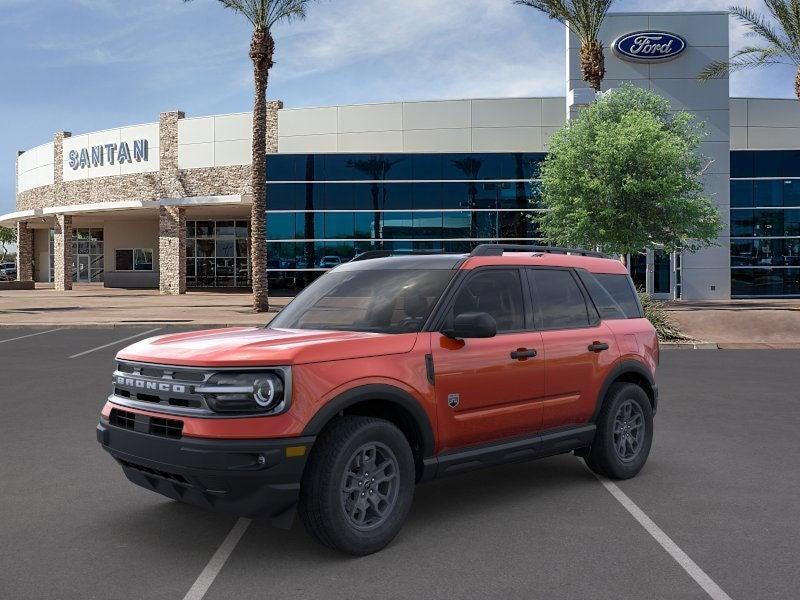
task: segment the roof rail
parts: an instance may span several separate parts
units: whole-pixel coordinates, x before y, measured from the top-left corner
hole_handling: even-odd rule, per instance
[[[369,250],[356,255],[348,262],[354,262],[379,258],[383,258],[393,256],[409,256],[432,255],[446,254],[444,252],[433,250],[413,250],[409,251],[377,250]]]
[[[505,244],[480,244],[471,252],[470,256],[502,256],[504,252],[521,252],[544,253],[576,255],[601,258],[613,258],[603,253],[577,248],[567,248],[551,246],[531,245]]]

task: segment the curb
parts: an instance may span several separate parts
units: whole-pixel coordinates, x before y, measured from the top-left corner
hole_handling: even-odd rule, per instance
[[[660,341],[659,344],[662,349],[679,349],[702,350],[716,350],[721,349],[720,345],[714,342],[694,341],[675,342],[665,341]]]

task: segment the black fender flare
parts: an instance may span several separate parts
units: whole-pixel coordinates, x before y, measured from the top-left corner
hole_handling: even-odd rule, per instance
[[[399,406],[411,414],[419,429],[422,438],[424,458],[432,456],[435,446],[433,429],[427,414],[418,401],[409,393],[397,387],[387,384],[367,384],[347,390],[324,404],[312,418],[306,426],[303,432],[303,436],[318,435],[327,424],[338,413],[356,404],[366,401],[385,401]]]
[[[596,402],[596,406],[590,422],[596,422],[606,396],[610,387],[617,379],[626,374],[633,373],[645,379],[652,390],[652,394],[648,392],[653,404],[654,415],[657,407],[657,388],[653,374],[650,371],[643,363],[635,360],[628,359],[617,364],[607,376],[598,394]]]

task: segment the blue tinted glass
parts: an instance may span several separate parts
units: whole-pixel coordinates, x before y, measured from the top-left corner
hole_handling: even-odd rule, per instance
[[[507,184],[491,182],[477,182],[471,185],[470,193],[471,207],[481,209],[494,209],[498,207],[499,203],[499,197],[502,186]]]
[[[325,179],[329,181],[350,180],[365,180],[370,178],[367,174],[354,168],[353,159],[353,155],[337,154],[329,154],[325,156]]]
[[[443,178],[449,180],[472,180],[484,178],[484,173],[488,173],[490,169],[487,165],[487,160],[482,154],[452,154],[444,156],[443,165]]]
[[[389,164],[389,168],[387,169],[385,179],[390,180],[412,180],[412,159],[410,155],[406,154],[384,154],[385,159]]]
[[[375,209],[379,209],[381,205],[381,183],[352,183],[354,208],[356,210]]]
[[[441,212],[417,212],[413,213],[413,234],[414,238],[438,238],[442,237],[442,229],[443,217]]]
[[[752,210],[733,210],[730,212],[731,224],[731,236],[752,236],[754,231],[753,212]]]
[[[498,213],[486,211],[484,212],[478,212],[474,213],[475,231],[475,235],[474,237],[486,239],[496,239],[500,237],[498,217]]]
[[[759,237],[772,236],[782,236],[784,229],[784,215],[785,211],[781,210],[753,210],[754,235]]]
[[[412,205],[414,209],[438,209],[442,208],[442,186],[447,184],[437,183],[415,183],[411,185],[412,193]]]
[[[443,183],[441,188],[442,200],[442,208],[448,209],[469,208],[469,184],[463,183]]]
[[[376,213],[371,213],[357,212],[355,215],[355,224],[354,237],[358,239],[375,239],[380,237],[380,227],[381,223],[380,212],[376,218]]]
[[[788,236],[800,236],[800,210],[784,210],[784,226],[783,235]]]
[[[266,204],[268,210],[295,210],[300,187],[296,184],[271,184],[266,186]]]
[[[344,183],[327,183],[325,186],[325,192],[324,197],[326,210],[353,210],[354,206],[354,194],[353,189],[356,184]]]
[[[513,156],[508,154],[488,153],[475,155],[475,158],[481,161],[481,167],[477,178],[486,179],[496,179],[511,178],[513,170]]]
[[[754,206],[782,206],[783,186],[783,181],[777,180],[762,180],[754,182]]]
[[[800,150],[787,150],[781,151],[782,159],[782,163],[781,176],[788,177],[795,177],[800,176]]]
[[[267,228],[267,239],[280,240],[290,240],[294,239],[295,229],[295,213],[268,213],[266,218]],[[216,254],[220,255],[219,250]]]
[[[326,242],[324,248],[325,254],[323,267],[329,267],[336,266],[337,262],[331,257],[337,257],[342,263],[348,261],[354,257],[355,253],[353,242]]]
[[[527,153],[523,154],[515,154],[514,157],[515,166],[513,176],[506,178],[521,179],[530,179],[539,177],[541,163],[547,155],[544,153]]]
[[[753,181],[730,181],[730,198],[732,207],[752,207],[754,199],[754,190]]]
[[[397,213],[383,213],[383,224],[382,239],[407,239],[413,237],[413,221],[411,212],[401,212]]]
[[[296,155],[269,154],[266,159],[267,181],[292,181],[296,180],[295,175],[295,169],[296,163],[300,161]]]
[[[500,191],[500,208],[515,208],[522,209],[530,207],[530,184],[523,182],[514,183],[506,182],[502,184]]]
[[[295,213],[295,239],[315,239],[324,237],[324,213],[306,212]]]
[[[740,178],[753,177],[754,171],[754,152],[750,151],[733,151],[730,153],[731,173],[731,177],[736,178]]]
[[[526,215],[527,225],[527,233],[526,237],[531,238],[541,238],[542,236],[539,225],[539,220],[541,213],[537,212],[531,212]]]
[[[434,154],[419,154],[411,156],[411,170],[412,178],[416,180],[438,180],[442,179],[442,155]]]
[[[380,208],[386,210],[404,210],[411,209],[413,205],[412,196],[412,190],[419,184],[393,183],[386,183],[381,184],[380,197],[381,202]]]
[[[796,206],[800,208],[800,180],[785,180],[783,187],[783,206],[792,207]]]
[[[444,241],[444,252],[463,253],[468,253],[474,248],[475,244],[471,242],[467,241]]]
[[[504,238],[524,238],[528,237],[528,223],[524,213],[505,211],[498,214],[500,236]]]
[[[759,151],[754,153],[755,158],[754,167],[754,177],[777,177],[782,175],[782,151]]]
[[[460,212],[447,212],[443,213],[443,237],[448,238],[466,238],[471,237],[470,235],[472,220],[472,213],[468,211],[462,211]]]
[[[325,213],[325,238],[330,239],[345,239],[352,238],[354,233],[354,216],[352,212],[349,213]]]

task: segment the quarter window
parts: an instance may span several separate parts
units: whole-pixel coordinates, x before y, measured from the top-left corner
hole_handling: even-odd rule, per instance
[[[590,325],[588,309],[584,297],[571,273],[565,270],[549,269],[530,269],[535,292],[534,302],[538,309],[541,329],[565,329],[586,327]]]
[[[452,325],[454,318],[460,314],[471,312],[485,312],[492,316],[497,324],[497,332],[517,331],[525,329],[525,312],[519,271],[515,269],[492,269],[477,273],[470,277],[458,292],[448,319],[448,327]]]

